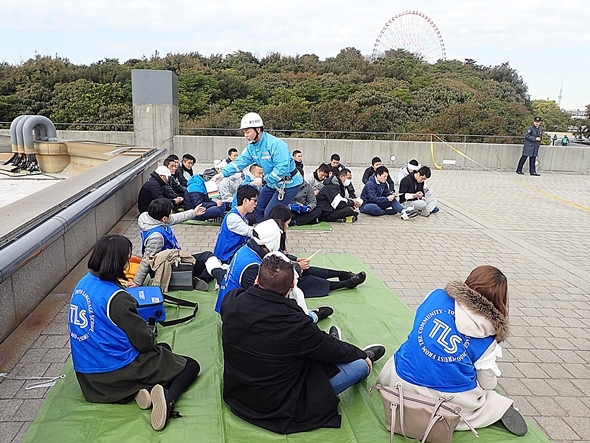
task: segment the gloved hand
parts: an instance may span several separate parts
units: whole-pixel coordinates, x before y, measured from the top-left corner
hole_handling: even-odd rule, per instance
[[[304,213],[309,212],[310,212],[310,210],[309,206],[305,205],[301,205],[300,208],[300,212]]]
[[[256,178],[249,183],[251,186],[260,187],[261,187],[263,183],[262,178],[258,177],[260,178]]]
[[[223,173],[219,172],[221,173],[219,173],[215,175],[211,178],[211,181],[215,183],[219,183],[224,177]]]
[[[291,211],[296,212],[301,212],[301,208],[303,208],[297,203],[291,203],[290,206]]]

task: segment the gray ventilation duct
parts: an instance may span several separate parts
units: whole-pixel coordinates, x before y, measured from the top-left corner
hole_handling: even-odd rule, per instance
[[[26,170],[32,173],[40,172],[39,167],[34,151],[34,139],[38,140],[57,141],[57,135],[55,126],[47,117],[36,115],[22,115],[14,119],[10,126],[11,142],[13,156],[4,164],[11,164],[17,166],[19,169]],[[35,135],[33,139],[33,131]]]
[[[19,162],[20,158],[18,147],[18,143],[17,136],[18,132],[17,130],[17,126],[20,120],[24,119],[29,117],[29,115],[20,115],[11,122],[10,129],[11,144],[11,148],[13,155],[8,161],[4,163],[6,165],[11,164],[16,166]]]

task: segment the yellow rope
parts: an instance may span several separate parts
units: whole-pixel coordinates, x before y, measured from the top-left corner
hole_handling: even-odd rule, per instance
[[[434,165],[438,170],[442,170],[443,168],[443,166],[439,166],[436,162],[435,158],[434,157],[434,149],[433,136],[431,133],[430,140],[430,145],[431,157]]]
[[[532,191],[556,200],[570,205],[581,209],[586,211],[590,211],[590,207],[585,206],[571,201],[546,192],[518,181],[508,177],[509,180],[526,188]],[[441,170],[443,167],[437,164],[434,158],[434,148],[433,137],[436,137],[438,140],[458,154],[462,156],[485,169],[489,169],[484,165],[474,160],[461,151],[455,148],[448,143],[443,140],[435,134],[431,134],[431,142],[430,146],[431,152],[431,156],[434,164],[437,169]],[[495,173],[500,174],[495,171],[491,171]],[[505,176],[502,177],[506,178]]]

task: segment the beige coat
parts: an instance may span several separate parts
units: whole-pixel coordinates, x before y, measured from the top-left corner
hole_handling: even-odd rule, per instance
[[[156,286],[160,286],[163,292],[167,292],[172,272],[172,266],[177,265],[181,262],[195,264],[196,262],[195,258],[190,254],[182,250],[172,249],[167,249],[147,258],[149,266],[155,273],[151,285]]]
[[[417,394],[436,398],[453,396],[452,401],[462,407],[462,413],[466,420],[475,428],[480,428],[488,426],[498,421],[513,403],[511,399],[502,396],[494,390],[497,384],[496,377],[501,374],[495,362],[496,356],[501,356],[501,348],[495,340],[475,364],[477,375],[477,387],[469,391],[454,393],[442,392],[413,384],[401,379],[397,374],[393,357],[386,363],[379,376],[377,382],[385,386],[394,386],[398,382],[402,383],[404,392]],[[458,330],[463,334],[474,337],[483,337],[495,335],[497,339],[502,340],[508,335],[508,322],[487,300],[481,301],[482,296],[469,288],[461,282],[451,282],[444,290],[455,299],[455,320]],[[465,430],[469,429],[467,425],[461,421],[456,430]]]

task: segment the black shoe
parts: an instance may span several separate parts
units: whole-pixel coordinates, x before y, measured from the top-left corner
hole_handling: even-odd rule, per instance
[[[340,281],[344,281],[350,279],[357,274],[354,274],[356,273],[350,271],[346,271],[346,274],[342,276],[338,277],[339,282]]]
[[[174,411],[175,402],[171,397],[166,389],[164,389],[159,383],[152,388],[150,395],[152,403],[151,424],[154,430],[158,431],[164,428],[168,419],[171,418],[182,417],[177,411]]]
[[[348,286],[351,290],[352,289],[363,283],[366,279],[366,273],[363,271],[359,272],[361,273],[355,274],[350,278],[350,282]]]
[[[540,174],[539,174],[535,172],[536,173],[530,173],[531,176],[540,176]]]
[[[192,282],[194,290],[203,291],[205,292],[209,290],[209,284],[203,280],[197,277],[193,277],[193,282]]]
[[[384,356],[386,349],[383,345],[377,344],[373,344],[375,345],[370,345],[365,347],[363,350],[367,355],[368,358],[374,363]]]
[[[334,312],[333,308],[329,306],[322,306],[311,310],[318,316],[318,321],[322,320],[332,315]]]
[[[516,173],[520,175],[524,175],[525,174],[521,171],[516,171]]]
[[[509,409],[505,412],[500,421],[508,431],[515,435],[520,436],[524,436],[528,430],[527,425],[522,415],[511,405]]]
[[[338,340],[342,340],[342,335],[341,331],[339,327],[335,325],[334,325],[330,327],[329,331],[329,335],[330,335],[338,339]]]

